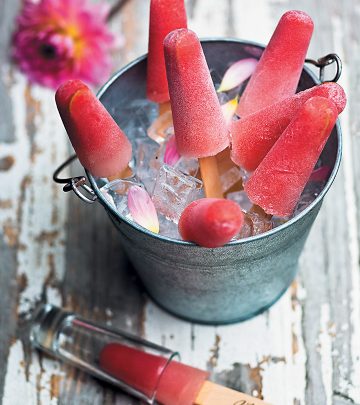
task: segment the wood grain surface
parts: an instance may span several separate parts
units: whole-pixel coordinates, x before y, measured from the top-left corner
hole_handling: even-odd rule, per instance
[[[91,319],[131,331],[181,352],[183,362],[210,370],[212,380],[278,405],[341,405],[360,404],[360,282],[359,278],[360,168],[360,32],[360,7],[358,1],[307,0],[187,0],[189,25],[200,37],[231,36],[266,43],[282,12],[295,8],[308,12],[316,24],[308,57],[316,58],[331,52],[337,52],[345,64],[340,82],[348,94],[348,105],[341,117],[344,140],[343,164],[336,180],[325,200],[302,255],[300,274],[287,293],[267,312],[249,321],[234,325],[217,327],[201,326],[176,319],[148,300],[131,267],[116,241],[116,232],[100,205],[86,205],[71,194],[66,195],[51,180],[52,172],[71,152],[54,103],[52,91],[29,83],[11,62],[9,56],[9,41],[21,0],[0,0],[0,299],[0,396],[3,405],[92,404],[139,404],[135,400],[84,374],[38,353],[30,351],[24,342],[24,324],[32,307],[41,299],[74,310]],[[124,37],[124,46],[113,54],[115,70],[146,51],[149,0],[130,0],[111,22],[112,31]],[[82,174],[81,167],[73,166],[72,174]]]

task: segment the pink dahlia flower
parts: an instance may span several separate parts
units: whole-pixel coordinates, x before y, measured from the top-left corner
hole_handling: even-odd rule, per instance
[[[108,76],[111,70],[111,57],[110,52],[114,43],[114,38],[106,25],[106,21],[109,9],[106,4],[93,4],[86,0],[43,0],[37,1],[25,0],[22,12],[17,19],[18,26],[13,39],[13,55],[20,68],[28,77],[32,81],[49,87],[56,88],[63,82],[69,79],[79,79],[95,85],[104,81]]]

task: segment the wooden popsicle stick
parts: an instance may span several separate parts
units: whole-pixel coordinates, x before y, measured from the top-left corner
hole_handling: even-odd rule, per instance
[[[130,177],[133,173],[132,169],[128,166],[123,170],[123,171],[117,174],[107,177],[109,181],[112,181],[118,179],[124,179]]]
[[[199,161],[201,175],[204,186],[205,194],[206,198],[223,198],[223,194],[217,162],[216,156],[209,156],[211,157],[200,158]]]
[[[167,130],[171,127],[173,126],[172,112],[169,110],[154,120],[150,126],[147,131],[148,136],[156,142],[160,144],[162,144],[165,140],[167,136]]]
[[[168,102],[160,103],[159,106],[159,116],[160,116],[166,112],[171,111],[171,106],[170,101],[166,101]]]
[[[230,154],[230,150],[231,149],[227,148],[223,150],[223,151],[216,155],[217,162],[218,164],[218,168],[220,177],[230,170],[234,168],[238,168],[238,167],[231,159]],[[243,184],[242,179],[239,179],[236,183],[226,190],[223,189],[223,193],[225,198],[226,198],[227,194],[243,190]]]
[[[261,400],[239,392],[208,381],[205,381],[193,405],[260,405],[271,405]]]

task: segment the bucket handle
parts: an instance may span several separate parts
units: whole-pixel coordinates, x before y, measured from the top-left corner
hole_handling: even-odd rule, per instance
[[[76,154],[72,155],[54,171],[53,178],[54,182],[61,184],[65,184],[62,191],[67,192],[72,191],[83,201],[90,204],[94,203],[97,199],[96,195],[92,188],[86,184],[87,180],[85,176],[81,176],[66,178],[60,178],[59,176],[61,172],[77,158]],[[80,189],[84,190],[86,194],[83,194]]]
[[[53,175],[54,182],[61,184],[65,184],[62,191],[66,192],[73,191],[81,200],[92,205],[98,198],[93,189],[86,184],[87,179],[85,176],[81,176],[66,178],[59,178],[59,174],[78,157],[75,154],[70,156],[67,160],[56,169]],[[342,71],[342,63],[340,58],[336,53],[331,53],[316,60],[312,59],[306,59],[305,62],[313,65],[319,68],[319,79],[322,84],[325,80],[325,68],[334,63],[336,64],[336,72],[334,78],[329,81],[337,82],[341,75]],[[81,189],[87,194],[84,194],[79,190]]]
[[[340,58],[337,54],[333,53],[331,53],[327,55],[316,60],[312,59],[306,59],[305,62],[313,65],[319,68],[319,79],[321,83],[325,82],[326,81],[337,82],[339,79],[341,75],[342,71],[342,62]],[[325,80],[325,73],[324,75],[325,68],[334,63],[336,64],[336,72],[334,78],[331,80]]]

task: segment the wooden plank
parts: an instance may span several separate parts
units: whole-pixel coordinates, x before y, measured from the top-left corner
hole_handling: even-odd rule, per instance
[[[36,86],[28,87],[23,76],[15,71],[12,82],[8,83],[8,91],[1,95],[8,97],[13,108],[17,143],[0,152],[18,151],[14,160],[11,154],[5,154],[1,162],[2,171],[7,171],[15,160],[14,166],[3,182],[10,196],[14,198],[16,205],[9,199],[2,199],[2,205],[12,213],[22,212],[14,221],[17,228],[13,231],[8,222],[6,232],[22,247],[17,251],[18,272],[26,285],[18,299],[5,278],[1,278],[9,294],[3,296],[10,306],[12,296],[14,302],[19,299],[19,313],[26,313],[40,297],[45,295],[51,303],[62,304],[98,319],[106,320],[109,324],[114,319],[117,325],[141,333],[141,295],[131,276],[126,272],[127,266],[122,253],[116,244],[115,231],[100,206],[84,208],[75,197],[65,196],[59,187],[51,182],[52,171],[70,152],[54,103],[49,103],[53,98],[53,92]],[[114,399],[123,403],[134,403],[105,386],[96,385],[91,378],[87,378],[71,369],[60,369],[59,364],[34,353],[30,362],[24,366],[25,354],[20,340],[15,340],[11,349],[7,370],[3,361],[0,376],[6,375],[3,404],[21,404],[26,397],[29,403],[56,403],[64,397],[66,403],[84,401],[86,397],[90,403],[113,403]],[[3,274],[10,278],[16,273],[16,267],[9,254],[0,256],[12,270]],[[80,212],[68,227],[69,237],[65,238],[65,221],[68,215],[67,202],[71,213]],[[11,316],[5,306],[1,315],[15,322],[16,318]],[[13,332],[10,324],[2,338],[5,342]],[[8,345],[4,345],[0,356],[6,358]],[[60,289],[65,267],[70,270],[65,273],[64,289]],[[111,302],[119,311],[112,312],[107,303]],[[121,31],[121,18],[111,24],[119,23],[117,30]],[[129,37],[133,37],[131,29],[127,31]],[[93,245],[98,244],[100,255]],[[9,1],[1,5],[8,7]]]
[[[0,282],[1,289],[0,302],[0,377],[0,399],[3,395],[7,361],[10,344],[14,338],[16,325],[16,306],[18,286],[16,282],[16,272],[17,260],[16,253],[18,246],[18,223],[19,195],[14,194],[14,188],[21,185],[21,177],[14,178],[14,173],[17,168],[16,159],[13,153],[12,144],[15,140],[14,127],[10,98],[7,91],[11,84],[10,68],[7,60],[8,54],[11,22],[18,9],[18,1],[8,2],[0,0],[0,63],[2,67],[0,74],[0,103],[1,107],[0,116],[0,180],[1,184],[0,199]]]
[[[303,279],[308,298],[306,299],[304,313],[309,315],[304,317],[306,344],[308,352],[308,367],[307,397],[309,402],[319,400],[325,392],[326,403],[336,402],[340,397],[359,402],[359,390],[354,371],[358,370],[359,349],[356,341],[359,335],[358,326],[359,321],[358,272],[358,243],[355,213],[354,184],[351,160],[351,134],[348,122],[348,110],[342,116],[344,136],[344,164],[332,189],[325,201],[318,223],[318,234],[323,234],[322,241],[309,241],[309,264],[304,266]],[[342,9],[338,3],[319,2],[315,5],[303,1],[299,6],[313,16],[316,28],[314,34],[310,55],[317,57],[336,50],[345,61],[344,44],[350,43],[351,39],[346,40],[343,36],[345,24],[337,21]],[[340,82],[345,88],[347,94],[351,94],[347,76],[348,68],[345,64],[343,78]],[[311,256],[315,250],[322,259],[318,266],[311,266]],[[315,368],[320,362],[321,368]],[[342,36],[342,41],[337,38]],[[295,7],[299,7],[298,1]],[[354,342],[354,334],[357,338]]]
[[[343,166],[311,233],[302,258],[300,276],[283,298],[268,312],[242,324],[216,328],[196,325],[181,321],[165,313],[149,301],[143,312],[143,299],[116,239],[116,233],[100,206],[86,206],[73,196],[64,196],[59,187],[51,183],[51,167],[62,161],[69,152],[49,91],[34,86],[28,87],[22,75],[13,70],[6,62],[7,43],[17,3],[0,0],[0,60],[4,61],[0,79],[0,102],[7,118],[0,123],[0,178],[2,185],[0,201],[0,282],[4,292],[0,298],[0,329],[5,331],[0,338],[0,399],[3,391],[3,404],[79,404],[134,404],[138,402],[79,372],[36,354],[24,365],[26,355],[21,340],[21,321],[15,334],[15,304],[19,303],[18,313],[25,314],[42,294],[52,302],[62,304],[94,319],[98,319],[145,335],[149,339],[181,351],[184,362],[209,369],[214,380],[277,404],[341,404],[360,403],[360,336],[359,261],[360,185],[356,180],[360,172],[358,125],[358,75],[359,43],[356,30],[360,11],[354,0],[341,4],[319,0],[313,2],[286,0],[262,0],[255,3],[237,0],[219,1],[188,0],[189,24],[200,36],[230,35],[266,43],[282,11],[291,8],[303,9],[312,15],[317,25],[309,55],[315,58],[334,50],[341,54],[345,63],[343,82],[351,102],[342,119],[345,138]],[[124,48],[114,56],[118,66],[146,51],[148,4],[142,0],[133,0],[126,7],[122,16],[115,19],[111,24],[115,32],[123,32],[126,40]],[[7,364],[6,359],[11,337],[15,336],[10,351]],[[78,174],[78,169],[74,168],[71,173]]]
[[[9,91],[13,106],[16,141],[11,147],[15,160],[11,176],[5,179],[5,189],[9,186],[9,192],[15,200],[14,211],[17,215],[13,222],[17,233],[17,254],[16,258],[18,279],[23,280],[24,288],[14,297],[18,304],[17,314],[21,320],[40,297],[45,296],[54,304],[61,304],[61,293],[59,289],[59,281],[62,277],[64,265],[63,257],[64,249],[66,209],[65,199],[61,191],[51,182],[51,172],[54,162],[63,160],[68,149],[61,128],[57,126],[57,120],[54,102],[48,103],[53,96],[53,92],[36,86],[29,87],[24,77],[19,72],[14,72],[14,81]],[[3,403],[21,404],[26,397],[30,402],[36,399],[40,403],[54,403],[51,392],[51,376],[57,373],[58,365],[51,361],[39,358],[34,354],[31,362],[26,362],[29,358],[22,344],[21,323],[19,323],[16,338],[10,350],[5,382]]]
[[[9,84],[9,72],[8,68],[9,46],[13,25],[14,18],[18,12],[20,1],[16,0],[12,1],[0,0],[0,59],[2,70],[0,77],[0,95],[1,117],[4,117],[0,121],[0,142],[5,143],[13,142],[15,138],[14,135],[14,123],[12,113],[12,108],[11,101],[8,94],[7,88]]]
[[[307,341],[309,353],[314,357],[317,351],[320,355],[322,387],[325,391],[327,403],[356,402],[360,402],[359,379],[359,297],[358,293],[359,285],[358,273],[359,269],[358,232],[356,224],[356,207],[352,161],[352,143],[353,134],[349,124],[349,111],[347,108],[341,118],[344,135],[344,144],[343,165],[335,183],[325,201],[321,217],[321,231],[323,235],[322,247],[318,252],[323,257],[320,271],[323,280],[314,275],[314,267],[305,266],[303,278],[309,298],[305,304],[305,312],[310,316],[305,321],[305,331],[309,336],[316,327],[320,329],[318,341],[320,349],[313,345],[315,341]],[[337,52],[345,63],[341,83],[350,97],[352,93],[348,76],[348,65],[353,62],[345,59],[347,55],[344,46],[352,41],[351,36],[346,37],[345,27],[348,23],[348,18],[355,8],[355,4],[348,4],[349,8],[344,8],[334,1],[330,3],[319,1],[317,5],[303,2],[302,7],[313,16],[316,26],[312,49],[313,55],[317,57],[333,51]],[[321,385],[319,379],[308,380],[307,396],[308,400],[321,398]],[[309,377],[312,368],[309,364]],[[319,267],[315,272],[319,275]],[[319,290],[319,285],[325,286]],[[312,303],[310,297],[314,297]],[[325,341],[320,337],[325,337]]]
[[[352,338],[358,327],[358,309],[359,301],[356,293],[358,285],[357,244],[346,234],[349,228],[354,229],[354,217],[347,217],[345,207],[350,207],[351,213],[356,209],[352,198],[353,184],[344,187],[345,177],[348,184],[351,168],[345,173],[341,171],[336,182],[324,204],[323,210],[312,231],[302,257],[300,282],[293,289],[290,302],[289,293],[265,315],[240,325],[214,329],[184,324],[163,313],[151,304],[147,308],[147,336],[180,349],[186,362],[214,370],[213,362],[215,358],[215,379],[227,376],[221,380],[252,394],[261,392],[267,400],[277,403],[331,403],[337,401],[358,401],[359,393],[354,371],[358,370],[358,343]],[[293,4],[285,2],[266,2],[256,7],[244,2],[231,2],[231,35],[238,33],[240,37],[266,42],[268,37],[261,37],[262,33],[273,29],[275,22],[286,9],[297,8],[307,10],[314,18],[317,27],[309,55],[317,57],[333,51],[332,38],[335,27],[331,24],[334,13],[322,1],[311,5],[307,2]],[[209,15],[205,11],[218,7],[211,2],[197,2],[194,16],[200,7],[205,21],[201,22],[201,15],[195,25],[202,36],[209,24]],[[292,354],[298,357],[294,368],[288,367],[292,360],[284,349],[291,342]],[[259,335],[268,337],[261,348],[257,342]],[[294,380],[305,382],[296,388],[293,383],[294,371],[298,377]],[[265,353],[270,357],[269,365],[252,357],[266,359]],[[279,343],[281,355],[276,357],[275,342]],[[260,327],[261,318],[266,319],[268,329]],[[279,306],[283,306],[283,313],[275,313]],[[349,146],[345,152],[345,160],[349,157]],[[197,339],[201,341],[201,347],[196,346]],[[281,318],[284,323],[275,327]],[[352,252],[348,252],[351,245],[355,246]],[[256,324],[253,329],[248,326],[252,323]],[[244,346],[246,350],[239,349],[239,345]],[[233,359],[238,360],[232,368]],[[217,22],[211,20],[211,27]],[[170,332],[156,332],[165,329]],[[227,351],[221,349],[223,343]],[[252,372],[246,374],[246,368]],[[350,291],[351,300],[347,299]],[[241,336],[238,342],[236,336]]]
[[[65,273],[63,284],[64,305],[88,317],[142,335],[143,307],[142,291],[126,258],[119,243],[116,230],[100,204],[88,205],[82,202],[72,194],[68,198],[70,217],[67,226]],[[62,366],[65,375],[59,390],[59,402],[69,404],[117,404],[132,405],[140,403],[108,385],[96,380],[70,367]],[[139,30],[147,26],[144,4],[140,1],[132,1],[125,6],[120,15],[116,16],[111,22],[112,29],[119,36],[124,35],[124,47],[117,51],[114,57],[115,70],[146,51],[147,32]],[[75,164],[71,171],[72,175],[78,175],[84,172],[80,166]],[[144,24],[141,23],[141,16],[144,16]]]
[[[333,14],[332,23],[334,30],[333,40],[336,48],[341,54],[344,65],[344,72],[341,83],[346,90],[348,97],[348,106],[342,119],[342,124],[344,132],[344,152],[345,192],[348,242],[349,256],[349,270],[347,278],[347,285],[341,284],[343,293],[341,306],[335,306],[338,298],[334,293],[332,297],[333,306],[342,322],[337,329],[337,338],[334,347],[334,371],[338,368],[339,372],[334,372],[334,402],[339,404],[353,401],[360,404],[360,288],[359,271],[360,267],[359,238],[360,233],[359,210],[360,203],[359,194],[359,183],[356,178],[359,171],[359,161],[358,157],[360,148],[357,126],[359,121],[358,114],[355,108],[359,100],[358,70],[359,54],[353,58],[349,52],[357,52],[359,48],[359,40],[353,40],[360,11],[353,0],[340,8],[338,3],[333,0],[332,5]],[[339,292],[338,277],[333,282],[333,291]]]
[[[217,327],[193,325],[179,320],[167,314],[151,303],[147,304],[145,329],[147,338],[171,347],[180,351],[183,361],[201,368],[208,369],[215,381],[276,404],[304,403],[305,387],[305,353],[303,344],[301,320],[302,312],[300,303],[301,287],[294,284],[293,288],[268,312],[246,322],[234,325]],[[270,1],[258,1],[255,8],[251,3],[237,1],[229,2],[205,1],[198,0],[192,12],[189,24],[200,36],[209,36],[209,26],[212,34],[222,36],[229,35],[266,43],[276,23],[278,15],[273,16]],[[294,380],[300,382],[295,385]]]
[[[142,311],[143,301],[140,288],[119,243],[116,230],[100,204],[86,205],[73,195],[69,195],[69,210],[72,214],[67,226],[66,255],[66,268],[63,285],[64,302],[65,306],[87,317],[138,334],[142,334]],[[133,404],[137,403],[110,386],[95,380],[83,373],[76,371],[71,367],[63,367],[66,379],[61,386],[59,398],[60,403],[73,404],[84,403],[113,404],[116,400],[120,403]],[[71,174],[77,175],[83,171],[75,167]]]
[[[141,292],[127,270],[127,263],[116,242],[115,231],[101,207],[85,207],[73,196],[65,196],[60,186],[53,184],[51,178],[53,170],[70,152],[66,138],[54,104],[52,91],[35,86],[28,86],[24,77],[15,70],[4,97],[8,97],[13,107],[16,143],[0,151],[5,154],[1,162],[2,171],[10,169],[14,159],[13,168],[2,180],[7,192],[4,197],[12,196],[16,204],[9,199],[0,200],[10,213],[22,213],[14,221],[16,227],[12,234],[10,225],[5,229],[11,237],[16,230],[15,240],[21,248],[17,252],[17,269],[25,286],[19,297],[9,288],[8,306],[13,301],[19,300],[19,313],[26,314],[41,295],[53,303],[67,306],[93,318],[103,320],[110,324],[113,320],[117,325],[141,333]],[[137,403],[107,387],[69,368],[60,368],[60,364],[35,353],[23,367],[27,357],[19,336],[12,345],[7,368],[1,368],[0,376],[6,375],[3,404],[22,404],[26,398],[27,403],[100,403]],[[1,256],[13,270],[5,274],[9,279],[16,271],[15,263],[10,260],[10,253]],[[125,34],[133,39],[134,18],[128,24]],[[111,23],[121,32],[121,16]],[[8,326],[7,333],[2,335],[5,342],[14,331]],[[65,228],[68,213],[77,213]],[[7,309],[1,314],[15,322],[16,317],[10,317]],[[6,357],[8,345],[4,345],[1,357]],[[11,2],[1,2],[2,7],[7,7]],[[130,8],[130,12],[138,6],[135,2]],[[115,307],[114,311],[109,307],[110,303]],[[16,151],[14,158],[9,154]],[[2,77],[9,78],[9,74]]]
[[[10,241],[6,241],[4,235],[0,234],[0,285],[3,291],[0,297],[0,328],[1,332],[0,337],[0,396],[2,399],[5,376],[8,353],[12,337],[13,338],[16,325],[16,317],[14,316],[15,308],[15,299],[17,287],[15,280],[16,262],[16,254],[15,247],[8,244]]]

